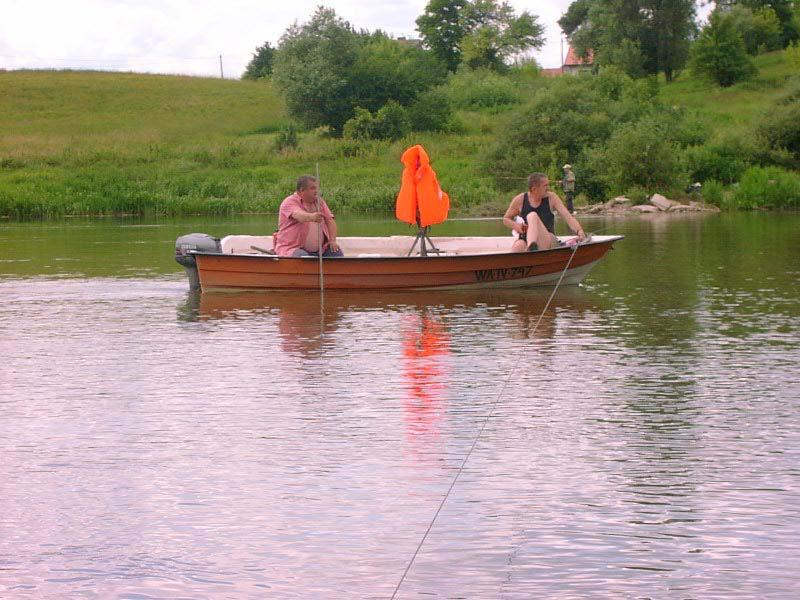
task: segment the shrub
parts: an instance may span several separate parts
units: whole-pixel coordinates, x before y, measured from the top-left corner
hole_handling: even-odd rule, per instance
[[[508,74],[513,80],[519,84],[528,85],[533,84],[538,82],[541,76],[541,69],[537,62],[533,59],[522,59],[514,63],[509,69]]]
[[[382,108],[378,110],[374,117],[373,134],[373,139],[385,139],[392,140],[401,138],[411,132],[411,124],[407,110],[396,101],[389,100]]]
[[[729,16],[715,10],[710,16],[709,23],[702,31],[699,37],[692,45],[689,62],[692,70],[697,74],[706,76],[721,86],[726,87],[752,76],[756,70],[752,58],[748,55],[742,35],[737,29],[736,24]]]
[[[606,172],[601,176],[612,193],[622,192],[638,185],[650,193],[676,186],[676,182],[685,180],[677,146],[664,135],[662,130],[652,121],[641,121],[626,125],[615,132],[611,137],[604,151],[595,155],[595,159],[601,158]]]
[[[293,149],[297,147],[298,143],[297,128],[293,123],[289,123],[286,127],[278,133],[275,139],[274,146],[276,151],[282,151],[288,148]]]
[[[345,139],[360,140],[367,140],[372,139],[372,131],[374,119],[373,115],[369,110],[362,108],[355,108],[355,116],[348,120],[345,124],[343,130],[343,135]]]
[[[344,138],[358,140],[390,140],[402,138],[411,131],[411,123],[407,112],[398,102],[390,101],[373,115],[368,109],[356,108],[356,115],[345,123],[344,130]]]
[[[414,131],[450,131],[453,127],[453,116],[449,99],[444,95],[441,86],[420,94],[409,109],[409,116],[411,127]]]
[[[512,81],[508,78],[487,69],[475,69],[462,68],[449,78],[444,90],[452,106],[458,109],[467,109],[500,107],[519,103],[521,99]]]
[[[766,208],[800,208],[800,174],[776,167],[752,167],[744,173],[734,193],[733,198],[736,206],[743,209]]]
[[[685,153],[690,180],[703,182],[714,180],[727,184],[737,181],[741,175],[750,164],[750,153],[739,145],[732,142],[728,144],[718,144],[688,147]]]
[[[757,128],[757,134],[769,152],[784,151],[796,165],[793,166],[800,166],[800,100],[784,104],[780,104],[772,108],[770,112],[763,117]]]
[[[647,190],[640,186],[634,186],[625,191],[624,196],[631,200],[635,204],[643,204],[647,202],[649,197]]]
[[[704,202],[714,205],[718,207],[723,207],[725,195],[725,189],[722,183],[713,179],[709,179],[704,182],[702,189],[702,198]]]
[[[374,158],[385,155],[388,150],[388,142],[376,140],[358,139],[347,139],[345,138],[337,142],[335,149],[335,155],[344,158]]]
[[[635,81],[616,68],[606,68],[597,76],[585,75],[554,80],[538,90],[528,105],[513,112],[506,126],[497,135],[498,142],[487,151],[485,160],[501,186],[505,183],[499,178],[537,170],[560,175],[564,162],[576,165],[580,191],[595,199],[605,198],[609,192],[617,193],[639,186],[651,192],[674,186],[682,188],[685,177],[679,149],[705,141],[705,124],[680,109],[662,106],[657,97],[658,89],[655,78]]]

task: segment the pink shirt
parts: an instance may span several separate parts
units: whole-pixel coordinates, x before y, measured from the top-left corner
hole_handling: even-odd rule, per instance
[[[294,193],[283,200],[279,210],[279,224],[275,252],[280,256],[292,256],[294,251],[304,246],[310,226],[319,227],[316,222],[301,222],[290,217],[295,211],[300,210],[306,212],[316,212],[316,202],[311,206],[305,207],[298,193]],[[320,198],[320,212],[326,217],[332,219],[334,216],[324,200]],[[325,240],[330,239],[327,223],[323,219],[322,226],[322,232]],[[323,247],[323,251],[328,247],[327,240]]]

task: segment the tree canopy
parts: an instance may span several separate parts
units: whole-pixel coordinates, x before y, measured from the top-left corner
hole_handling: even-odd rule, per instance
[[[782,48],[782,32],[780,23],[773,9],[767,6],[760,8],[753,9],[740,5],[736,5],[731,10],[724,13],[723,18],[734,20],[734,28],[741,33],[748,53],[754,55],[764,51],[776,50]]]
[[[696,29],[695,20],[696,13],[694,0],[583,0],[575,0],[559,21],[560,26],[580,55],[585,56],[589,50],[593,51],[595,62],[600,65],[617,65],[633,77],[663,72],[668,81],[686,64],[691,39]]]
[[[538,21],[537,17],[525,11],[517,16],[508,2],[493,0],[430,0],[424,12],[415,22],[425,45],[453,71],[463,62],[474,68],[481,66],[501,71],[512,56],[530,48],[540,48],[544,42],[544,28]]]
[[[529,102],[512,112],[485,155],[485,170],[495,176],[499,186],[507,185],[514,174],[529,172],[532,165],[552,176],[560,172],[564,163],[578,165],[581,173],[581,190],[591,197],[605,197],[609,194],[626,192],[635,186],[643,186],[650,192],[684,178],[678,149],[702,141],[702,131],[687,121],[681,111],[661,104],[658,99],[658,87],[653,77],[633,80],[614,67],[608,67],[598,74],[556,78],[535,92]]]
[[[747,51],[742,34],[737,28],[735,19],[731,18],[728,14],[716,10],[711,13],[708,25],[704,27],[698,39],[692,47],[691,58],[691,68],[695,72],[709,77],[721,86],[726,87],[750,76],[756,71],[752,60]]]
[[[244,73],[241,79],[255,80],[269,77],[272,73],[275,50],[268,41],[261,46],[257,47],[252,59],[248,64]]]
[[[760,9],[768,8],[773,11],[779,23],[781,30],[781,43],[784,48],[793,42],[800,40],[800,22],[798,22],[795,12],[799,6],[797,0],[734,0],[729,4],[738,5],[752,9],[754,12]]]
[[[284,92],[288,110],[291,116],[307,127],[329,126],[336,134],[341,133],[345,123],[355,115],[357,108],[378,112],[391,99],[404,106],[411,103],[419,93],[440,82],[446,74],[445,66],[428,52],[404,45],[380,32],[357,31],[346,21],[338,17],[332,8],[319,7],[307,23],[292,25],[282,36],[275,56],[273,79]]]

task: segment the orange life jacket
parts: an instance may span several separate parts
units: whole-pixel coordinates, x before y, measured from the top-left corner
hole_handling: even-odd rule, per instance
[[[407,149],[403,154],[401,160],[405,167],[402,174],[401,188],[396,201],[396,217],[402,221],[423,227],[444,222],[447,217],[449,209],[449,197],[440,187],[435,173],[430,164],[430,160],[427,153],[421,145],[416,145]]]

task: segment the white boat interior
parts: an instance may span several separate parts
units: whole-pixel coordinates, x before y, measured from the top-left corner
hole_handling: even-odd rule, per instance
[[[373,257],[406,257],[413,250],[413,256],[419,256],[420,242],[413,236],[365,237],[339,237],[338,242],[346,257],[368,258]],[[426,243],[428,256],[444,256],[510,253],[514,238],[510,236],[480,237],[434,237],[428,238],[440,252],[431,252],[430,243]],[[229,235],[220,240],[223,254],[256,254],[271,253],[273,249],[273,236]],[[593,236],[587,243],[605,242],[620,236]],[[560,241],[575,244],[575,236],[559,236]]]

